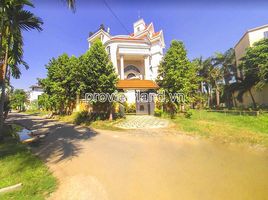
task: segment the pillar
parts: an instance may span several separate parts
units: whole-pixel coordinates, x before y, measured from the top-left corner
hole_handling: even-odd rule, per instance
[[[120,57],[120,66],[121,74],[120,72],[121,78],[121,80],[124,80],[124,58],[122,54]]]
[[[144,59],[144,63],[145,73],[144,78],[145,80],[149,80],[150,79],[149,72],[150,71],[149,67],[150,69],[149,56],[145,56]]]

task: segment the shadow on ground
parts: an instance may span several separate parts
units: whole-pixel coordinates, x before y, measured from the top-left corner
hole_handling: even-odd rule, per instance
[[[45,161],[59,162],[64,160],[71,159],[76,156],[82,151],[82,147],[81,142],[86,140],[90,140],[98,134],[91,129],[86,127],[75,126],[71,124],[64,123],[49,119],[44,119],[40,117],[33,115],[28,115],[16,113],[11,113],[6,121],[9,123],[15,123],[21,125],[26,128],[30,130],[37,130],[37,133],[46,135],[44,138],[30,145],[34,153],[39,156]]]

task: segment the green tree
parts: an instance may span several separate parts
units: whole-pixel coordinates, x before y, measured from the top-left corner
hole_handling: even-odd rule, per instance
[[[74,108],[74,104],[79,86],[79,82],[74,75],[80,71],[77,69],[78,63],[78,59],[74,57],[69,58],[67,54],[64,54],[56,58],[51,59],[49,63],[46,67],[48,71],[47,73],[47,77],[39,82],[43,86],[45,93],[49,96],[42,96],[46,99],[42,99],[50,102],[46,106],[47,109],[49,105],[52,110],[61,114],[70,114]]]
[[[198,81],[197,72],[198,68],[193,64],[189,60],[187,57],[187,53],[184,44],[180,41],[173,40],[172,43],[159,67],[157,82],[162,89],[168,94],[180,93],[184,94],[186,102],[184,103],[191,103],[193,94],[198,88]],[[173,115],[178,109],[178,105],[181,105],[181,103],[172,103],[169,98],[169,103],[165,106],[168,106]],[[166,97],[170,98],[170,96],[166,95]]]
[[[246,76],[250,76],[255,77],[255,81],[257,88],[262,89],[264,85],[268,82],[268,39],[264,39],[260,41],[253,44],[253,46],[248,48],[244,56],[241,60],[240,69],[242,69],[243,74],[246,78]]]
[[[16,89],[11,95],[10,102],[12,110],[13,109],[20,110],[18,111],[23,111],[25,107],[25,103],[27,102],[27,95],[25,91],[21,89]]]
[[[5,95],[6,87],[6,83],[8,82],[9,74],[13,75],[17,79],[20,75],[19,65],[24,65],[27,69],[28,65],[23,61],[23,42],[22,31],[28,31],[34,29],[41,31],[42,20],[29,11],[24,10],[24,6],[28,6],[33,7],[33,5],[30,1],[26,0],[1,0],[0,3],[0,61],[1,59],[0,70],[1,93],[0,108],[0,133],[3,127],[4,119],[3,113],[5,101],[6,99]],[[0,134],[0,140],[2,137]]]
[[[236,88],[239,92],[237,97],[240,102],[243,101],[243,97],[244,93],[249,92],[249,93],[251,97],[254,108],[256,108],[257,107],[256,102],[251,90],[255,85],[257,89],[261,90],[263,87],[268,81],[268,39],[264,39],[254,43],[252,47],[247,48],[245,55],[242,58],[239,67],[243,74],[243,76],[242,80],[238,82],[235,86],[236,86]]]
[[[214,66],[219,68],[220,69],[219,73],[220,71],[219,75],[224,81],[222,85],[222,95],[224,99],[225,103],[229,108],[232,107],[232,98],[233,94],[231,89],[230,86],[231,83],[229,82],[233,80],[236,74],[237,69],[236,64],[235,57],[235,53],[233,48],[230,48],[230,49],[223,53],[216,53],[212,60],[213,60],[213,64]]]
[[[102,43],[99,39],[92,44],[90,48],[80,59],[79,67],[81,86],[80,84],[80,89],[83,94],[88,93],[105,93],[110,94],[114,93],[116,89],[117,75],[114,68]],[[108,102],[103,103],[99,102],[95,102],[94,107],[95,111],[107,112],[111,112],[112,103]]]

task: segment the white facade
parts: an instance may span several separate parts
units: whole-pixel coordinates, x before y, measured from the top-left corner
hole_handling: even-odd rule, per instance
[[[42,88],[39,86],[33,86],[29,87],[32,89],[29,91],[29,100],[30,102],[37,101],[39,96],[43,94],[44,93]]]
[[[98,39],[103,43],[109,55],[111,61],[119,78],[120,86],[117,88],[123,89],[128,102],[129,103],[136,103],[136,114],[153,114],[154,110],[154,102],[140,103],[136,101],[135,95],[137,91],[145,91],[157,89],[158,87],[154,81],[157,77],[158,73],[158,67],[163,56],[163,50],[165,47],[163,31],[155,32],[153,24],[154,23],[146,24],[143,19],[140,19],[133,24],[133,33],[129,35],[117,35],[113,36],[102,27],[96,32],[88,38],[89,46],[90,47],[92,43]]]
[[[100,39],[105,46],[108,53],[118,75],[121,80],[130,79],[155,80],[157,76],[158,66],[163,56],[163,50],[165,46],[163,34],[163,31],[155,32],[154,29],[153,23],[146,25],[143,19],[139,19],[138,21],[133,24],[133,33],[129,35],[117,35],[113,36],[108,32],[102,29],[101,29],[88,38],[89,46],[97,39]]]

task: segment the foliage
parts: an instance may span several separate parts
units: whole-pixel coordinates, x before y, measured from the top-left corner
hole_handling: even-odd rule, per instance
[[[0,129],[4,128],[3,127],[4,117],[3,113],[4,111],[4,105],[6,98],[6,84],[9,82],[11,74],[15,78],[19,78],[21,74],[20,69],[20,65],[24,65],[27,70],[28,66],[27,64],[23,59],[23,42],[22,31],[28,31],[34,29],[40,31],[42,30],[41,26],[43,23],[41,19],[37,17],[31,12],[27,10],[24,10],[24,6],[28,6],[33,7],[33,5],[30,1],[26,0],[1,0],[0,7],[0,63],[1,63],[0,68],[1,95],[0,108]],[[0,138],[1,140],[1,133]]]
[[[47,74],[47,78],[40,80],[40,84],[41,84],[43,88],[45,93],[39,97],[39,102],[40,106],[47,110],[50,109],[61,114],[66,113],[71,113],[73,109],[75,100],[76,100],[77,91],[79,91],[79,82],[77,79],[77,72],[79,71],[78,66],[78,59],[73,56],[69,58],[67,54],[64,54],[56,58],[51,59],[49,63],[46,67],[48,71]]]
[[[154,112],[154,116],[159,117],[161,117],[163,113],[163,110],[155,108]]]
[[[212,56],[204,60],[203,61],[202,57],[194,60],[195,64],[199,66],[199,76],[202,78],[200,84],[200,89],[201,93],[206,94],[208,101],[209,107],[220,106],[221,100],[229,107],[233,106],[232,104],[233,90],[231,90],[230,85],[235,80],[236,76],[236,71],[235,52],[232,48],[223,53],[216,53]]]
[[[33,101],[29,103],[28,103],[26,107],[28,107],[26,109],[28,110],[35,111],[39,110],[38,100],[35,100]]]
[[[75,115],[74,120],[73,120],[75,124],[79,125],[83,123],[87,123],[86,124],[91,122],[92,117],[90,112],[86,111],[81,111],[83,112],[79,112],[75,113]]]
[[[100,41],[95,41],[91,47],[85,54],[78,58],[73,56],[69,58],[67,54],[64,54],[56,58],[51,59],[49,63],[46,67],[48,71],[47,78],[41,80],[41,84],[44,88],[45,94],[41,95],[39,101],[39,105],[46,110],[51,110],[61,114],[71,114],[75,104],[77,96],[81,96],[87,93],[100,93],[111,94],[116,90],[115,85],[117,80],[117,76],[103,45]],[[106,113],[110,113],[112,109],[112,103],[106,102],[104,103],[92,101],[94,112]]]
[[[186,110],[184,113],[185,118],[189,118],[188,119],[192,117],[193,113],[191,110]]]
[[[16,89],[11,95],[10,101],[11,103],[11,108],[14,109],[21,111],[23,111],[25,108],[25,104],[27,101],[27,95],[25,91],[21,89]]]
[[[115,72],[114,68],[102,43],[99,39],[92,44],[90,48],[79,60],[80,71],[81,77],[81,91],[84,93],[100,93],[111,94],[115,92],[116,88],[117,76]],[[94,111],[101,112],[111,112],[112,103],[108,102],[92,102]]]
[[[264,39],[254,43],[252,47],[247,48],[246,53],[242,59],[241,60],[241,65],[239,66],[242,70],[244,76],[246,77],[251,76],[255,81],[256,86],[261,89],[267,82],[268,78],[268,39]]]
[[[128,113],[136,113],[136,104],[134,103],[125,103],[124,107],[125,105],[125,112]]]
[[[17,191],[6,193],[1,195],[0,199],[19,199],[23,200],[34,199],[45,199],[49,194],[55,190],[56,186],[56,180],[49,171],[45,164],[36,156],[32,154],[30,150],[28,150],[27,146],[17,142],[17,140],[10,137],[4,137],[6,138],[4,143],[0,143],[0,164],[1,168],[0,173],[0,188],[10,186],[18,183],[22,183],[23,185],[22,189]],[[22,128],[17,126],[12,125],[12,129],[5,130],[7,135],[13,135]]]
[[[160,63],[157,81],[159,85],[164,91],[168,100],[165,106],[171,108],[171,112],[178,112],[178,105],[183,103],[176,102],[175,104],[171,102],[169,94],[182,93],[185,97],[186,103],[192,102],[192,97],[198,88],[198,84],[197,69],[196,65],[192,64],[187,57],[187,53],[183,43],[179,41],[173,40],[170,47],[167,52],[162,62]]]
[[[248,91],[251,97],[252,101],[252,103],[255,110],[257,108],[257,104],[253,95],[251,91],[252,87],[256,86],[260,91],[263,87],[268,81],[268,39],[264,39],[254,43],[252,47],[247,48],[245,55],[242,58],[239,67],[243,74],[243,76],[241,80],[237,83],[233,84],[233,88],[237,91],[239,91],[238,94],[237,98],[241,103],[243,100],[243,95]]]

